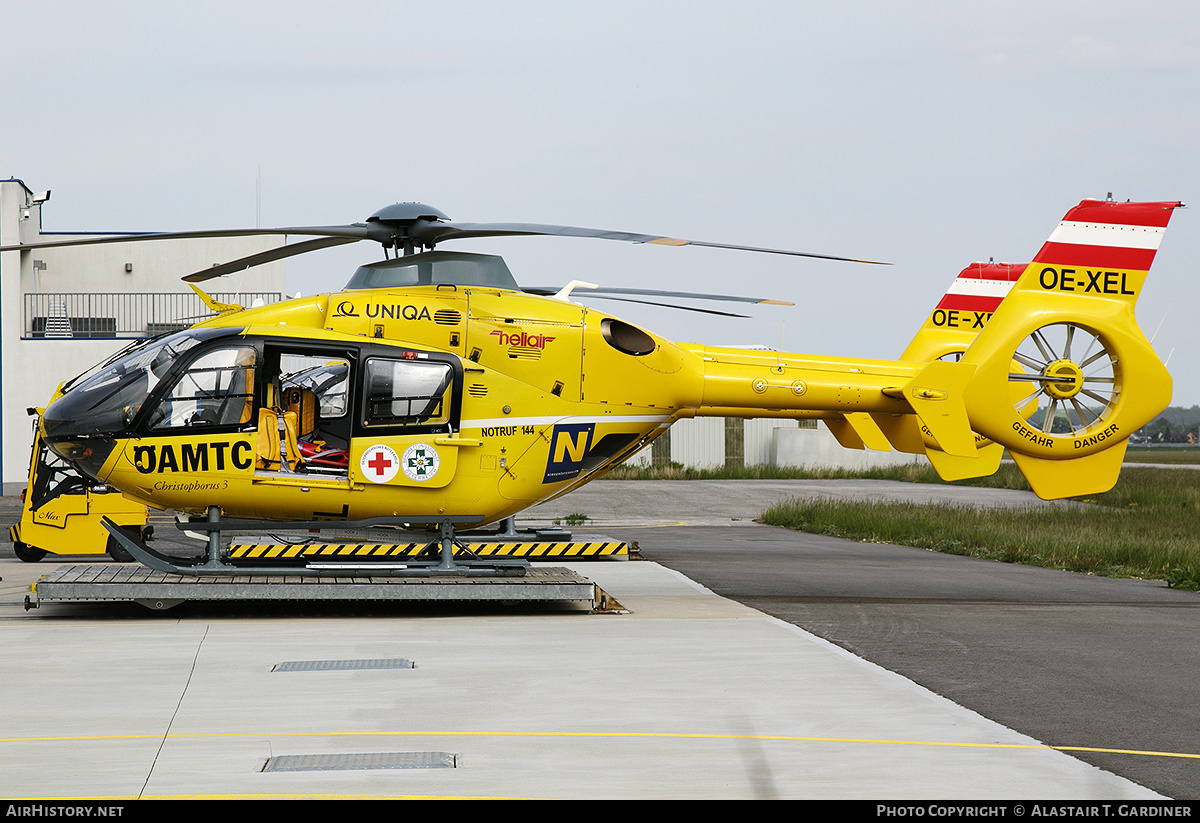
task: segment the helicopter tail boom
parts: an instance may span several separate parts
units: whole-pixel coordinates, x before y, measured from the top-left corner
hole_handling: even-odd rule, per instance
[[[1038,496],[1049,499],[1103,492],[1115,484],[1129,436],[1154,418],[1171,401],[1171,376],[1135,321],[1135,305],[1168,222],[1178,202],[1130,203],[1086,200],[1070,210],[1033,261],[1020,272],[1002,271],[1006,294],[989,295],[993,303],[980,309],[979,329],[937,329],[937,310],[900,361],[865,361],[722,349],[697,349],[704,364],[703,402],[696,415],[756,407],[781,415],[826,417],[840,442],[852,448],[889,446],[903,452],[925,453],[945,480],[991,474],[999,464],[1000,446],[1008,450]],[[959,361],[932,359],[962,352]]]

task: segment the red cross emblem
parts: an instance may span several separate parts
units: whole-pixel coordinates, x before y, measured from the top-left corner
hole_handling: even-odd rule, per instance
[[[363,478],[371,482],[380,483],[389,483],[399,471],[400,463],[399,455],[390,447],[382,444],[377,444],[369,447],[360,457],[359,470]]]
[[[382,476],[387,468],[393,465],[392,461],[388,460],[382,450],[376,452],[373,458],[368,462],[368,466],[374,470],[377,476]]]

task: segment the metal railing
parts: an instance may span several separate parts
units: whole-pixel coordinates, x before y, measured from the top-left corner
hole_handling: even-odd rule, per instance
[[[215,315],[195,293],[31,293],[25,295],[22,339],[81,338],[143,338],[181,329]],[[283,294],[270,292],[251,292],[247,293],[215,293],[210,296],[219,302],[253,306],[256,302],[271,303],[282,300]]]

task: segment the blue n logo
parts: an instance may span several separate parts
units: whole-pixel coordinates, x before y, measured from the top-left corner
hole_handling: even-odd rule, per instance
[[[595,426],[594,422],[585,424],[556,424],[552,431],[549,456],[543,483],[559,482],[575,478],[580,472],[591,442]]]

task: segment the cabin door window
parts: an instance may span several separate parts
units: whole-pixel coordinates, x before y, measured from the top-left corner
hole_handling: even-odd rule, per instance
[[[367,427],[417,426],[449,429],[452,404],[453,370],[450,364],[442,362],[369,358],[366,364],[366,386],[363,424]]]
[[[263,406],[259,414],[259,457],[257,469],[271,471],[282,471],[285,459],[290,470],[342,476],[347,472],[350,435],[350,413],[351,359],[340,354],[281,350],[269,345],[266,360],[267,376]]]

